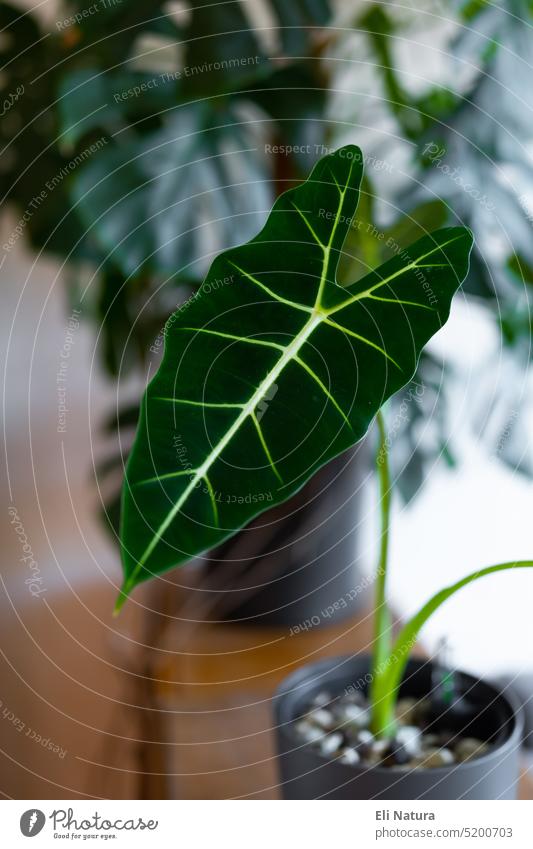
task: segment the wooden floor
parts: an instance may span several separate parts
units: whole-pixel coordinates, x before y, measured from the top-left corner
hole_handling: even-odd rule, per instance
[[[351,620],[331,628],[316,628],[293,635],[287,630],[230,626],[202,626],[187,637],[177,628],[173,636],[180,641],[180,657],[161,669],[157,677],[168,682],[159,686],[160,703],[168,711],[168,734],[172,746],[167,747],[167,765],[170,778],[168,791],[172,798],[230,798],[271,799],[279,796],[272,723],[271,696],[282,679],[299,666],[324,657],[363,651],[369,646],[370,620],[364,615],[357,620]]]
[[[62,759],[18,732],[7,719],[0,724],[2,793],[16,799],[92,798],[257,799],[279,798],[270,697],[280,681],[295,668],[323,657],[367,651],[372,623],[365,612],[332,627],[318,627],[292,635],[288,628],[269,629],[236,625],[193,625],[192,616],[179,622],[131,603],[119,620],[111,620],[112,594],[97,592],[76,606],[71,599],[46,602],[21,621],[8,607],[0,624],[1,643],[10,650],[1,661],[2,702],[30,727],[62,746],[68,754]],[[533,799],[532,785],[523,781],[522,798]]]
[[[358,618],[345,621],[333,627],[316,628],[294,635],[284,630],[220,625],[185,629],[181,627],[172,628],[166,638],[174,651],[172,658],[157,665],[159,707],[166,711],[166,745],[157,747],[147,764],[148,771],[159,772],[145,783],[145,795],[164,796],[179,799],[280,799],[275,752],[275,742],[270,698],[279,682],[296,667],[323,657],[368,651],[372,620],[363,612]],[[533,787],[524,775],[521,790],[521,798],[533,798]]]

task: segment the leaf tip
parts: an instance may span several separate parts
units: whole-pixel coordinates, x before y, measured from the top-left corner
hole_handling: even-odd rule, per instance
[[[113,617],[116,618],[118,617],[123,607],[129,596],[132,587],[126,581],[122,587],[117,598],[113,612]]]

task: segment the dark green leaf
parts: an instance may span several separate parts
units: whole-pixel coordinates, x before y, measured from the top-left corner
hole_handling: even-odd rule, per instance
[[[194,301],[168,320],[164,359],[143,400],[135,445],[127,469],[123,496],[122,545],[125,579],[121,602],[135,585],[220,543],[267,507],[290,498],[320,467],[361,439],[382,403],[412,378],[422,348],[448,317],[452,297],[466,273],[472,236],[465,228],[446,228],[422,239],[351,286],[341,288],[336,282],[336,269],[350,221],[356,209],[362,170],[362,153],[352,145],[322,159],[304,184],[280,196],[263,230],[248,243],[217,256]]]

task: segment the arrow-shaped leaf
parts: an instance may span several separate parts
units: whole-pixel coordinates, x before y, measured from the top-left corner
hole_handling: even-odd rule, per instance
[[[452,296],[466,275],[472,236],[465,228],[447,228],[425,237],[349,287],[339,287],[334,276],[348,228],[357,224],[354,218],[363,166],[361,150],[349,145],[321,159],[306,182],[279,197],[262,231],[254,239],[217,257],[195,299],[172,316],[167,325],[164,359],[143,400],[137,438],[128,464],[123,494],[122,543],[125,580],[119,605],[137,584],[219,544],[259,513],[294,494],[319,467],[360,440],[383,402],[412,378],[421,349],[448,318]]]

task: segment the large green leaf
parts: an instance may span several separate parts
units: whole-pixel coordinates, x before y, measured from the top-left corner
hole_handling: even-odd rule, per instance
[[[349,145],[322,159],[304,184],[281,195],[261,232],[248,243],[218,255],[194,300],[172,316],[167,325],[164,359],[143,400],[137,438],[128,464],[123,494],[122,544],[125,579],[119,606],[135,585],[218,544],[258,514],[295,493],[319,467],[357,442],[364,434],[382,403],[412,377],[422,347],[447,319],[452,296],[466,274],[472,237],[464,228],[444,228],[422,239],[349,287],[336,284],[336,269],[348,229],[354,219],[363,167],[361,150]]]

